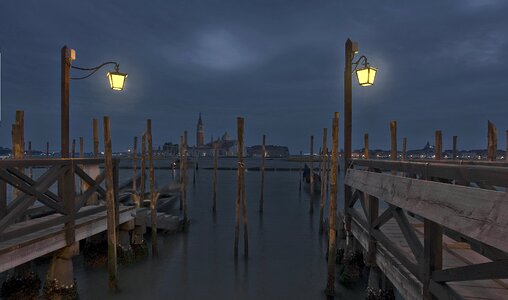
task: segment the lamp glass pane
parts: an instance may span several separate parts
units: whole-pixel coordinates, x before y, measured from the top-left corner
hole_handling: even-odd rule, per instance
[[[369,70],[368,68],[364,68],[362,69],[358,69],[356,72],[358,80],[358,82],[361,86],[365,86],[370,85],[369,82]]]
[[[369,74],[369,82],[372,86],[374,83],[375,78],[377,71],[377,69],[375,68],[370,67]]]
[[[111,89],[116,90],[123,90],[126,77],[127,77],[127,74],[125,74],[117,72],[109,72],[107,75],[109,79]]]

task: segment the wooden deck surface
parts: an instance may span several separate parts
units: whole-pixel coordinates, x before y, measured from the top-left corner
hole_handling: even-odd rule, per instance
[[[422,283],[414,276],[393,256],[383,246],[378,244],[376,259],[378,265],[406,299],[421,299],[421,295]],[[447,284],[460,295],[466,299],[480,299],[484,300],[491,299],[508,299],[508,279],[496,279],[492,280],[480,280],[456,282],[451,282]],[[469,244],[456,241],[446,236],[443,236],[443,269],[487,262],[491,261],[470,248]],[[392,218],[385,224],[381,227],[381,231],[405,254],[407,258],[416,264],[416,261],[396,221]],[[368,243],[368,232],[362,225],[353,220],[352,229],[353,233],[366,250]],[[408,220],[415,229],[419,239],[423,244],[423,223],[414,218],[408,216]],[[359,215],[361,215],[361,211],[357,209]]]
[[[0,242],[0,272],[2,272],[62,248],[66,246],[64,224],[53,226],[18,237]],[[75,228],[75,240],[78,241],[107,230],[107,224],[106,211],[102,210],[86,216],[76,219]],[[27,226],[57,218],[63,217],[59,214],[54,214],[27,221],[14,224],[7,228],[6,232],[23,226]],[[135,219],[135,207],[131,206],[119,206],[119,224]],[[89,210],[93,210],[99,208],[96,206],[85,206],[80,209],[78,213],[85,213]]]

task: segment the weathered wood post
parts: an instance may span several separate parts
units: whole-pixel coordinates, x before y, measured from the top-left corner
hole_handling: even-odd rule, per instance
[[[184,176],[183,172],[184,164],[183,159],[184,161],[183,151],[184,153],[184,147],[183,143],[184,143],[183,139],[183,135],[180,136],[179,155],[180,159],[179,170],[180,193],[179,202],[179,208],[181,212],[183,210],[184,184]]]
[[[238,248],[240,228],[240,208],[242,208],[242,216],[244,228],[244,256],[248,258],[248,231],[247,220],[246,201],[246,197],[244,184],[244,164],[243,155],[244,141],[243,137],[244,129],[244,119],[238,116],[237,121],[237,137],[238,141],[237,148],[238,161],[237,176],[237,196],[235,208],[236,215],[235,218],[235,236],[234,255],[236,259],[238,256]]]
[[[326,294],[332,297],[335,293],[335,274],[336,252],[336,225],[337,193],[338,158],[338,129],[339,113],[335,112],[332,125],[332,148],[331,167],[330,190],[329,218],[328,257],[328,266],[327,279]]]
[[[423,278],[423,299],[429,300],[437,298],[432,295],[430,291],[430,284],[432,277],[432,272],[436,270],[441,270],[443,265],[442,238],[442,227],[438,224],[427,219],[424,219],[424,251],[422,276]]]
[[[187,179],[188,181],[187,174],[187,168],[188,170],[187,159],[188,155],[187,150],[188,139],[187,136],[187,132],[185,129],[184,134],[184,144],[183,142],[184,152],[183,173],[184,174],[183,179],[183,220],[185,225],[183,226],[186,226],[188,220],[187,209]]]
[[[213,144],[214,148],[214,168],[213,183],[212,202],[212,208],[213,212],[216,212],[216,203],[217,183],[217,179],[218,159],[218,142],[214,142]]]
[[[141,198],[137,196],[137,182],[136,184],[137,178],[137,136],[134,136],[133,150],[132,154],[133,168],[132,191],[132,198],[135,204],[139,209],[140,205],[140,200]]]
[[[72,156],[70,157],[75,158],[76,148],[76,141],[74,138],[72,141]]]
[[[402,141],[402,160],[406,160],[407,158],[407,139],[405,136]]]
[[[32,143],[33,142],[29,141],[28,146],[28,158],[31,159],[32,157]],[[33,178],[33,170],[31,166],[29,168],[29,177],[32,178]]]
[[[391,150],[390,159],[393,160],[397,160],[397,123],[396,121],[392,121],[390,122],[391,142]]]
[[[142,132],[141,147],[141,168],[140,173],[141,171],[140,178],[140,205],[143,205],[143,202],[145,198],[146,182],[146,132]]]
[[[116,210],[113,171],[112,146],[110,132],[110,121],[109,117],[104,117],[104,136],[105,158],[106,189],[107,217],[107,230],[108,252],[108,263],[109,285],[110,290],[114,292],[118,291],[117,264],[117,233],[116,214],[118,213]]]
[[[497,129],[491,121],[488,121],[488,161],[494,161],[496,160],[497,152]]]
[[[155,189],[155,181],[153,161],[153,155],[152,132],[152,126],[151,119],[147,119],[147,130],[148,152],[149,167],[150,179],[150,200],[151,222],[151,233],[152,251],[152,255],[157,256],[158,253],[157,248],[157,210],[156,205],[157,197]]]
[[[313,210],[313,204],[314,186],[314,167],[313,163],[314,149],[313,150],[314,142],[314,137],[315,136],[311,135],[310,140],[310,197],[310,209],[309,209],[312,214]]]
[[[79,152],[80,158],[84,158],[84,142],[83,137],[80,137],[79,140],[80,143],[79,148]]]
[[[354,55],[354,50],[358,50],[358,44],[353,45],[353,41],[348,38],[345,44],[345,54],[344,77],[344,162],[345,170],[344,174],[347,174],[347,170],[351,159],[352,145],[352,72],[352,62]],[[345,230],[348,237],[352,235],[351,230],[351,215],[347,212],[351,199],[352,194],[350,186],[344,184],[344,196],[345,214],[344,218],[345,224]]]
[[[442,134],[441,130],[436,130],[435,133],[435,159],[437,160],[441,160],[442,158]]]
[[[14,159],[24,159],[24,146],[23,142],[24,138],[24,111],[16,110],[16,120],[14,124],[12,124],[12,153]],[[13,188],[13,200],[22,193],[19,189]],[[24,168],[19,168],[21,172],[25,173],[24,172]]]
[[[46,158],[49,158],[49,142],[47,142],[46,145]]]
[[[364,136],[364,157],[365,159],[369,159],[370,155],[369,154],[369,137],[368,133],[365,133]]]
[[[260,197],[259,210],[262,214],[263,210],[264,200],[264,176],[265,166],[266,146],[266,135],[263,135],[262,141],[261,162],[260,172],[261,172],[260,192]]]
[[[99,138],[98,134],[99,126],[98,119],[94,118],[92,122],[93,128],[93,156],[94,158],[98,158],[99,152]]]
[[[323,145],[322,149],[321,176],[321,193],[320,206],[319,229],[319,233],[322,234],[323,232],[324,220],[324,207],[326,191],[327,181],[326,175],[327,169],[327,128],[323,128]]]
[[[453,140],[452,153],[452,160],[456,160],[457,158],[457,136],[453,136]]]

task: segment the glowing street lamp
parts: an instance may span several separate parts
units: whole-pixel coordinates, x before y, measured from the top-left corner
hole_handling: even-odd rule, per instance
[[[126,78],[127,78],[127,74],[119,72],[119,65],[116,65],[115,70],[115,72],[109,72],[108,71],[107,76],[109,79],[111,89],[120,91],[123,90]]]
[[[361,56],[355,64],[355,69],[359,85],[362,86],[370,86],[374,84],[375,77],[377,72],[376,68],[370,66],[365,56]],[[363,58],[363,67],[359,68],[358,69],[358,65]]]

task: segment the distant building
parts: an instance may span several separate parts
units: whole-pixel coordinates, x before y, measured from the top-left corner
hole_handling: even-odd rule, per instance
[[[287,157],[289,156],[289,151],[288,147],[284,146],[270,145],[266,145],[266,157],[278,158]],[[247,147],[247,156],[254,157],[261,157],[262,155],[262,145],[256,145],[251,147]]]
[[[166,142],[162,147],[162,149],[163,155],[168,156],[177,156],[179,153],[179,144],[174,144],[170,142]]]
[[[204,128],[201,116],[201,113],[199,113],[199,117],[197,125],[196,138],[196,147],[200,147],[204,146]]]

